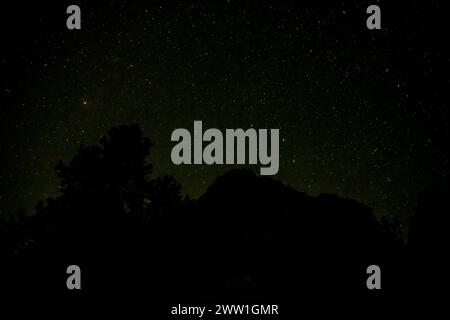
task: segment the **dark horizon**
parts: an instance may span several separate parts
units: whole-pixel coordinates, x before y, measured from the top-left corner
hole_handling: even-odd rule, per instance
[[[70,261],[85,272],[81,295],[147,295],[172,299],[178,296],[215,299],[224,298],[297,298],[302,296],[317,295],[420,295],[425,293],[435,295],[448,293],[447,229],[449,224],[448,186],[432,186],[420,192],[418,208],[411,219],[411,227],[408,242],[401,241],[400,227],[395,220],[383,219],[378,223],[370,208],[354,200],[326,194],[313,197],[289,187],[269,176],[258,176],[246,169],[231,170],[217,179],[202,196],[195,200],[182,196],[180,184],[170,175],[150,179],[154,166],[145,161],[152,147],[150,141],[137,126],[112,127],[96,146],[82,146],[69,163],[60,162],[56,167],[62,195],[38,204],[35,215],[28,217],[21,215],[0,223],[0,293],[11,295],[72,294],[66,289],[64,271]],[[368,289],[366,269],[373,264],[382,271],[382,291]]]

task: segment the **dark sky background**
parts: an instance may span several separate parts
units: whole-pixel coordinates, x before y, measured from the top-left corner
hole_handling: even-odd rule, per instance
[[[58,160],[70,160],[80,145],[96,144],[111,126],[138,123],[155,144],[151,157],[157,175],[172,174],[182,183],[183,191],[194,197],[201,195],[217,176],[229,170],[232,166],[172,165],[170,133],[177,128],[192,128],[194,120],[202,120],[204,128],[280,128],[280,171],[274,178],[310,194],[334,193],[361,201],[373,209],[377,216],[390,215],[403,219],[413,212],[418,191],[433,183],[448,182],[448,77],[444,74],[449,61],[445,11],[438,3],[428,1],[401,3],[370,1],[316,2],[312,4],[224,0],[215,1],[151,4],[133,4],[120,1],[105,3],[80,1],[28,4],[2,4],[1,33],[1,129],[0,214],[7,215],[22,207],[31,213],[37,200],[56,195],[58,183],[53,169]],[[73,3],[81,6],[82,30],[69,31],[66,27],[66,7]],[[379,4],[382,14],[382,30],[366,29],[366,7],[371,4]],[[258,173],[260,165],[251,167]]]

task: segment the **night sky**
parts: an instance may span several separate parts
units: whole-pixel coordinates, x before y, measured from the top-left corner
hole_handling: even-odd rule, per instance
[[[203,128],[280,128],[280,170],[274,178],[310,194],[333,193],[358,200],[372,208],[377,216],[389,215],[403,219],[413,212],[418,191],[433,183],[448,182],[448,100],[449,80],[444,74],[449,61],[445,13],[438,3],[427,1],[406,4],[371,1],[322,2],[311,5],[269,3],[260,1],[228,1],[224,0],[173,4],[134,4],[118,1],[103,4],[83,1],[63,2],[59,4],[2,4],[1,92],[2,97],[0,125],[1,131],[0,214],[7,215],[21,207],[31,214],[37,200],[56,195],[58,186],[53,166],[60,160],[70,160],[81,144],[96,144],[111,126],[137,123],[155,144],[150,159],[155,169],[155,175],[172,174],[181,182],[184,192],[195,198],[202,194],[215,178],[235,166],[173,165],[170,158],[172,131],[177,128],[193,129],[193,120],[203,120]],[[82,30],[66,29],[66,7],[75,3],[81,7]],[[366,29],[366,7],[378,3],[382,14],[382,30]],[[250,166],[258,173],[260,165]]]

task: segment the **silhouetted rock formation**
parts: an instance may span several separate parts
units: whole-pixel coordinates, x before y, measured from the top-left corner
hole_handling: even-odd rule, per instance
[[[200,238],[196,246],[208,255],[207,261],[212,265],[211,270],[220,270],[224,283],[216,284],[211,281],[212,285],[222,287],[222,292],[229,290],[235,294],[248,290],[250,295],[276,296],[306,294],[318,294],[367,292],[366,283],[366,267],[372,264],[382,264],[383,234],[379,225],[368,208],[354,201],[331,195],[322,195],[317,198],[307,196],[270,178],[256,176],[249,170],[234,170],[219,178],[198,201],[195,205],[197,234]],[[202,274],[207,274],[208,270],[202,270]],[[212,279],[217,279],[217,275],[211,275]]]

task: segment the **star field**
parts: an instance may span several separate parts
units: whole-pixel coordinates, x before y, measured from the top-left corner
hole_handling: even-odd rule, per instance
[[[368,30],[365,26],[367,4],[354,1],[308,6],[230,1],[220,1],[211,3],[187,2],[175,6],[131,4],[119,1],[102,5],[79,1],[82,13],[82,30],[70,31],[65,27],[65,4],[25,8],[11,7],[2,32],[6,46],[0,55],[4,73],[2,87],[5,102],[1,111],[1,214],[10,214],[21,206],[31,213],[36,201],[57,194],[57,181],[53,169],[58,160],[70,160],[80,145],[96,144],[111,126],[137,122],[155,145],[150,156],[157,175],[171,173],[181,182],[184,192],[196,198],[221,174],[232,166],[174,166],[170,160],[170,133],[177,128],[192,128],[193,120],[202,120],[206,128],[280,128],[280,171],[274,178],[310,194],[334,193],[361,201],[373,209],[378,217],[386,215],[403,219],[412,213],[418,191],[429,184],[448,181],[448,117],[447,80],[442,70],[449,58],[438,4],[412,4],[405,8],[382,2],[382,30]]]

